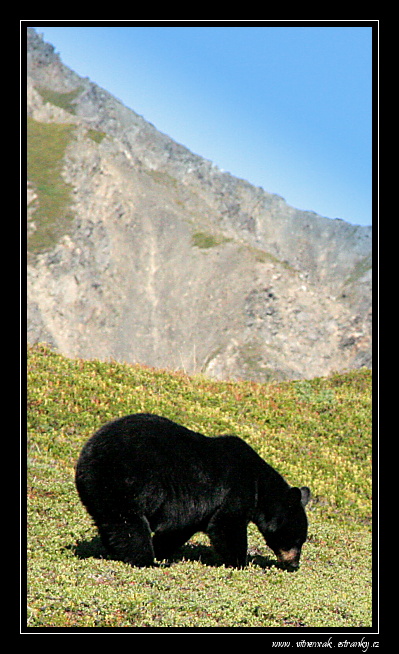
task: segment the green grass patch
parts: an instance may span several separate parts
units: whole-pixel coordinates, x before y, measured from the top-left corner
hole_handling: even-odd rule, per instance
[[[225,243],[231,241],[231,239],[221,236],[217,236],[213,234],[205,232],[200,231],[196,232],[192,236],[192,244],[196,247],[203,249],[213,248]]]
[[[92,129],[89,129],[87,133],[88,137],[96,143],[99,145],[106,136],[106,133],[104,132]]]
[[[136,365],[67,359],[44,346],[29,347],[28,368],[28,594],[27,622],[29,627],[224,628],[365,628],[371,625],[371,372],[365,370],[308,381],[261,384],[250,382],[217,382],[201,377],[190,377],[180,372],[156,370]],[[292,484],[307,484],[314,494],[308,509],[310,526],[299,572],[291,573],[278,569],[274,556],[253,524],[249,528],[250,565],[242,571],[216,565],[207,538],[199,533],[177,554],[172,565],[149,569],[136,569],[106,557],[90,519],[80,503],[74,485],[74,466],[85,440],[107,420],[135,412],[154,412],[209,435],[233,433],[242,437]]]
[[[54,123],[41,123],[28,116],[27,129],[27,177],[33,183],[38,197],[36,210],[33,215],[35,229],[28,240],[28,250],[32,253],[42,252],[54,245],[60,236],[68,232],[72,222],[71,195],[72,187],[63,180],[61,175],[65,151],[67,146],[73,137],[74,129],[73,125]]]
[[[84,87],[79,87],[71,91],[67,92],[57,92],[53,90],[46,88],[42,87],[38,87],[37,89],[45,103],[48,102],[63,109],[72,114],[76,114],[73,102],[76,98],[82,91]]]

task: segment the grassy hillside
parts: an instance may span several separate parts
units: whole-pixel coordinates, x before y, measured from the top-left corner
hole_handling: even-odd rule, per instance
[[[27,625],[31,627],[245,628],[288,627],[368,628],[372,625],[371,594],[371,372],[364,370],[310,381],[258,384],[247,382],[222,383],[144,367],[94,361],[69,360],[41,345],[29,349],[28,380],[28,593]],[[303,549],[301,569],[294,574],[279,569],[272,554],[253,525],[249,528],[250,563],[244,571],[216,566],[206,536],[196,535],[171,564],[152,569],[137,569],[106,558],[91,521],[79,501],[74,486],[74,465],[84,442],[103,422],[133,412],[154,412],[209,435],[232,433],[241,436],[292,484],[308,485],[314,494],[308,512],[310,522],[309,539]]]
[[[27,170],[28,178],[34,185],[38,198],[38,206],[34,214],[35,230],[28,240],[29,251],[37,253],[47,249],[62,235],[67,232],[72,220],[71,199],[71,186],[64,181],[61,174],[64,154],[67,146],[73,136],[74,126],[69,124],[49,123],[40,123],[28,116],[27,125]]]

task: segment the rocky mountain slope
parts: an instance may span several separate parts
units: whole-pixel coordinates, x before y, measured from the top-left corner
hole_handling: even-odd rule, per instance
[[[371,364],[371,228],[357,226],[291,208],[282,198],[224,172],[171,139],[97,85],[71,71],[33,29],[28,29],[28,342],[45,341],[71,357],[113,359],[206,374],[218,378],[243,378],[255,380],[306,378]]]

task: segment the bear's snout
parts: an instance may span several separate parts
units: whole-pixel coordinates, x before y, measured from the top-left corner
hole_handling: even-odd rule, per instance
[[[297,548],[292,548],[289,550],[280,550],[277,554],[277,558],[280,564],[282,564],[286,569],[291,570],[295,570],[299,568],[300,550]]]

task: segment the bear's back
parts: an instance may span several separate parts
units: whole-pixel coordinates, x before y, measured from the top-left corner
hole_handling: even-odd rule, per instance
[[[97,481],[111,477],[160,480],[167,476],[169,480],[177,476],[181,482],[204,478],[210,483],[217,482],[221,484],[242,475],[252,476],[267,465],[252,448],[239,438],[234,436],[207,437],[162,417],[151,414],[133,414],[115,420],[104,425],[91,437],[83,448],[77,465],[77,477],[85,476],[96,477]]]
[[[150,414],[134,414],[111,421],[99,429],[86,443],[81,452],[77,468],[78,476],[88,469],[93,474],[108,476],[112,474],[125,475],[130,472],[142,476],[147,472],[154,476],[163,475],[167,469],[169,476],[173,470],[177,470],[182,474],[192,474],[192,469],[202,464],[204,459],[208,458],[209,443],[212,439],[188,429],[165,418]]]
[[[187,448],[202,446],[209,440],[206,436],[192,431],[165,418],[151,414],[134,414],[111,421],[99,429],[89,440],[86,445],[92,452],[96,451],[98,456],[104,455],[108,458],[119,453],[121,456],[140,451],[149,451],[153,454],[170,451],[178,452]]]

